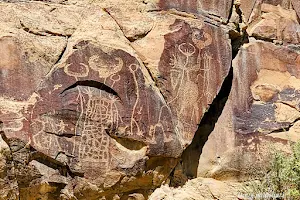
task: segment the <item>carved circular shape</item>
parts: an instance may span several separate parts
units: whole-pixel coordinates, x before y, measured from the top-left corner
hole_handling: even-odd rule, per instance
[[[120,75],[117,75],[115,74],[111,76],[110,79],[115,82],[121,81],[119,80],[121,79]]]
[[[186,56],[189,57],[193,55],[195,53],[196,49],[191,43],[184,43],[180,44],[178,48],[181,53]]]
[[[72,76],[76,78],[80,77],[84,77],[88,76],[89,71],[89,67],[86,65],[82,63],[80,63],[76,65],[74,64],[67,64],[64,68],[64,72],[70,76]]]
[[[131,64],[129,67],[132,72],[135,72],[138,68],[139,67],[135,64]]]

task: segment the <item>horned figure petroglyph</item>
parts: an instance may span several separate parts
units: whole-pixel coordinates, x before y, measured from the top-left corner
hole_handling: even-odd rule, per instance
[[[176,56],[174,54],[171,63],[171,67],[172,66],[170,75],[171,77],[171,84],[175,94],[174,98],[167,103],[170,104],[176,101],[181,105],[177,111],[179,116],[183,117],[188,110],[190,110],[192,114],[191,115],[191,120],[196,116],[197,118],[198,109],[199,111],[197,102],[199,97],[199,93],[198,86],[191,78],[191,73],[199,70],[199,66],[195,65],[191,65],[190,58],[195,54],[196,50],[195,46],[190,43],[183,43],[178,46],[178,49],[181,54]]]
[[[208,103],[213,97],[213,96],[210,91],[210,81],[211,75],[210,77],[211,68],[210,70],[211,65],[211,61],[212,57],[206,52],[204,54],[202,59],[201,56],[202,49],[212,44],[212,39],[211,35],[205,32],[202,34],[200,30],[197,30],[193,32],[192,36],[192,40],[193,42],[199,50],[197,61],[198,65],[200,62],[200,69],[203,73],[198,74],[202,77],[203,82],[203,86],[202,91],[200,98],[201,99],[204,97],[206,97]],[[202,35],[204,38],[204,40],[201,39]]]
[[[175,127],[177,131],[182,133],[182,140],[187,139],[188,135],[185,127],[196,123],[200,118],[199,100],[205,96],[208,102],[212,97],[212,95],[209,91],[210,83],[210,69],[212,57],[207,52],[201,53],[203,49],[212,43],[212,39],[211,35],[203,31],[204,30],[193,30],[192,38],[192,42],[186,42],[176,45],[175,53],[174,51],[170,63],[171,67],[170,72],[170,81],[173,92],[172,98],[168,101],[166,106],[162,106],[160,113],[159,121],[160,121],[162,110],[174,103],[181,106],[174,106],[179,120],[176,123]],[[202,83],[202,92],[199,88],[199,82]],[[158,127],[152,127],[152,131],[157,128],[161,128],[158,123]],[[198,74],[196,81],[194,77],[195,74]],[[183,121],[179,119],[184,119]]]

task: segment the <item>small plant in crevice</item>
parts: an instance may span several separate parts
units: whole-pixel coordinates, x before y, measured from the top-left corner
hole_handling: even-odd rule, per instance
[[[275,199],[300,200],[300,141],[299,141],[291,146],[292,153],[288,154],[275,150],[272,154],[272,158],[270,163],[269,168],[265,175],[260,179],[245,183],[240,193],[241,199],[264,199],[271,200]]]

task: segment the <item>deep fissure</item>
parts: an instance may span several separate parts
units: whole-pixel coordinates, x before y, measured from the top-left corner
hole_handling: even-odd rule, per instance
[[[210,134],[214,129],[216,123],[221,114],[229,96],[231,88],[233,76],[233,68],[231,67],[228,75],[225,79],[222,86],[220,91],[216,97],[208,110],[204,115],[193,138],[192,143],[188,147],[183,153],[181,163],[183,168],[183,172],[185,176],[186,176],[190,179],[198,177],[197,176],[198,163],[202,152],[202,150]]]
[[[204,115],[193,138],[192,142],[183,153],[181,159],[180,164],[182,167],[183,175],[187,177],[188,179],[192,179],[197,177],[197,173],[198,167],[199,160],[202,153],[203,148],[208,139],[209,135],[212,133],[219,118],[222,113],[231,91],[233,78],[233,68],[231,62],[231,66],[228,74],[223,83],[221,88],[219,92],[213,101],[208,110]],[[239,37],[231,37],[232,55],[232,60],[235,58],[241,46],[245,43],[249,43],[247,32],[243,32]]]

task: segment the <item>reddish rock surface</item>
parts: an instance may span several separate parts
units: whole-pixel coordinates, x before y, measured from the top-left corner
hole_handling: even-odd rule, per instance
[[[137,197],[147,196],[150,190],[161,185],[171,173],[185,148],[191,143],[201,118],[219,91],[230,68],[231,49],[227,33],[217,21],[215,26],[205,22],[205,17],[194,18],[182,17],[178,11],[145,14],[145,21],[156,21],[156,26],[149,30],[145,29],[133,30],[132,24],[125,22],[116,11],[118,6],[113,5],[107,8],[102,5],[93,5],[89,10],[89,16],[82,15],[82,23],[71,32],[68,28],[74,28],[77,21],[65,22],[60,26],[55,24],[56,18],[47,18],[53,26],[45,27],[37,18],[33,26],[27,18],[22,19],[21,34],[48,39],[54,37],[67,40],[54,61],[45,62],[41,65],[32,58],[41,59],[40,55],[49,49],[22,57],[27,45],[18,45],[17,40],[28,41],[16,34],[12,39],[3,38],[0,44],[0,48],[7,49],[3,54],[0,64],[2,74],[6,73],[7,69],[13,70],[2,80],[7,86],[1,88],[4,95],[0,102],[0,119],[3,123],[4,140],[11,146],[17,146],[16,150],[10,150],[15,162],[23,163],[15,166],[20,190],[19,194],[21,198],[30,199],[44,189],[46,194],[53,190],[54,199],[59,197],[85,199],[97,199],[104,196],[110,198],[117,196],[125,198],[134,191]],[[43,70],[30,70],[29,66],[44,66]],[[25,89],[18,87],[18,82],[23,82]],[[139,39],[140,33],[147,34]],[[126,11],[119,9],[127,17]],[[63,8],[59,6],[53,10]],[[29,175],[24,177],[25,172]]]
[[[182,11],[190,13],[202,13],[203,11],[217,16],[223,18],[226,22],[228,18],[229,18],[231,10],[232,5],[232,1],[224,0],[217,1],[201,0],[188,0],[184,1],[180,0],[160,0],[158,4],[159,7],[163,9],[171,9],[173,8],[179,10],[177,11]]]
[[[246,45],[242,48],[234,61],[234,76],[231,94],[222,114],[220,118],[203,149],[202,155],[200,159],[198,171],[198,176],[208,176],[220,179],[246,179],[259,172],[265,167],[273,148],[287,151],[288,147],[286,147],[288,140],[296,141],[300,138],[297,133],[298,121],[300,115],[299,108],[299,100],[297,96],[299,88],[299,76],[297,70],[299,67],[299,53],[291,48],[285,47],[278,47],[273,44],[264,42],[257,41]]]
[[[292,9],[292,1],[290,0],[240,0],[240,7],[245,18],[246,23],[247,22],[252,22],[257,17],[261,14],[261,5],[263,4],[267,4],[275,6],[279,6],[285,9]],[[296,8],[295,10],[297,10]]]
[[[179,185],[196,175],[224,180],[246,180],[254,174],[259,175],[269,159],[271,146],[288,152],[287,144],[300,139],[300,104],[299,5],[297,0],[210,1],[206,0],[170,1],[136,0],[124,1],[107,0],[101,1],[53,0],[40,2],[14,0],[0,3],[0,192],[0,199],[147,199],[154,190],[164,184]],[[225,188],[231,185],[209,179],[198,178],[187,183],[183,190],[161,187],[151,198],[164,198],[175,194],[177,199],[183,198],[236,198],[235,194]],[[200,190],[204,195],[196,196],[186,191],[190,188],[195,192]]]
[[[299,44],[300,35],[299,30],[300,26],[297,20],[297,16],[295,11],[293,10],[284,9],[279,6],[275,6],[267,4],[261,4],[261,11],[263,12],[259,18],[254,22],[250,24],[247,30],[250,36],[252,36],[270,41],[274,40],[279,42],[286,43]]]

